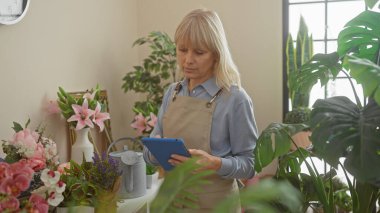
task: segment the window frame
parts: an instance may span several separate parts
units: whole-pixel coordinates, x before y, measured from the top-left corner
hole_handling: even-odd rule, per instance
[[[314,4],[318,3],[319,4],[324,3],[324,13],[325,17],[324,26],[325,26],[324,31],[324,39],[313,39],[313,42],[323,42],[324,46],[324,53],[326,54],[328,50],[328,42],[337,41],[337,38],[334,39],[328,38],[328,33],[327,29],[328,23],[328,7],[329,3],[342,2],[347,2],[362,1],[360,0],[319,0],[311,2],[304,1],[300,2],[296,2],[290,3],[289,0],[283,0],[282,2],[283,10],[282,8],[283,14],[282,16],[283,20],[283,41],[282,45],[283,49],[283,102],[283,120],[285,119],[285,115],[289,112],[289,90],[287,84],[288,81],[286,67],[286,45],[287,37],[289,33],[289,19],[290,15],[289,13],[289,9],[291,5],[309,4]],[[326,85],[324,88],[324,98],[326,98],[328,93]],[[339,76],[336,78],[342,79],[346,79],[348,78]],[[367,9],[364,6],[363,11]]]

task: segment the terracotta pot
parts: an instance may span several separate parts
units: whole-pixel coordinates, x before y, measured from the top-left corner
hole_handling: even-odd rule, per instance
[[[302,131],[292,136],[293,141],[297,144],[298,147],[307,148],[312,145],[312,143],[309,138],[310,137],[312,132],[310,131]],[[297,149],[295,145],[292,142],[291,146],[291,150],[293,151]]]

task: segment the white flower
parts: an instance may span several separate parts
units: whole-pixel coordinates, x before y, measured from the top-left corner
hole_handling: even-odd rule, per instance
[[[56,192],[53,188],[53,190],[49,190],[48,196],[48,200],[47,200],[49,205],[53,206],[57,206],[64,200],[64,196],[60,193]]]
[[[52,144],[48,143],[49,144],[45,144],[45,155],[47,160],[50,160],[54,158],[57,154],[57,148],[55,143]]]
[[[44,169],[41,174],[41,179],[44,183],[46,186],[51,187],[49,186],[57,184],[60,178],[60,173],[57,171],[53,171],[48,169]]]
[[[66,184],[62,181],[58,181],[54,186],[55,189],[57,193],[63,193],[65,190]]]

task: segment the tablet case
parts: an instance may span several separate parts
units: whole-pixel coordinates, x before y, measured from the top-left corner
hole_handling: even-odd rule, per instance
[[[142,137],[142,142],[148,149],[151,153],[165,170],[168,171],[174,168],[175,167],[168,162],[172,154],[176,154],[184,156],[191,157],[191,156],[184,144],[184,140],[177,138],[152,138],[144,137],[143,139]]]

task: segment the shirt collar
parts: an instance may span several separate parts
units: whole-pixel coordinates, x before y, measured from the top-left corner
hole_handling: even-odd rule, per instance
[[[203,83],[197,86],[203,87],[210,96],[214,96],[220,89],[221,88],[217,86],[216,82],[216,78],[214,76]],[[187,90],[188,86],[188,79],[185,78],[182,82],[182,84]]]

